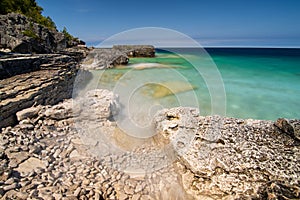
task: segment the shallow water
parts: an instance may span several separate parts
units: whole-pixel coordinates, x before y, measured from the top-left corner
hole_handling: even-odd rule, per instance
[[[125,106],[129,113],[134,113],[131,117],[139,127],[147,127],[148,123],[155,112],[162,108],[168,108],[178,106],[188,106],[199,107],[201,115],[221,114],[231,117],[245,118],[266,119],[274,120],[279,117],[292,118],[300,118],[299,108],[300,104],[300,50],[282,49],[207,49],[211,57],[193,49],[180,49],[180,56],[171,52],[158,50],[155,58],[131,58],[129,65],[103,71],[93,71],[94,77],[98,79],[98,88],[105,88],[113,90],[115,93],[120,94],[120,101]],[[226,105],[226,114],[221,108],[217,108],[219,104],[222,107]],[[221,85],[219,76],[213,76],[210,75],[221,73]],[[213,72],[215,65],[218,72]],[[223,96],[222,91],[225,88],[224,94],[227,96]]]

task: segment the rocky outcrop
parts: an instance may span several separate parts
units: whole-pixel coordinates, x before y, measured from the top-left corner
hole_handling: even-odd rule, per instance
[[[13,56],[6,58],[0,58],[0,80],[3,79],[11,77],[16,75],[21,74],[27,73],[40,70],[46,66],[63,64],[64,63],[74,62],[74,61],[70,56],[58,54],[40,54],[38,55],[25,55]]]
[[[94,49],[94,50],[90,52],[86,58],[82,63],[81,67],[84,69],[90,70],[97,69],[103,69],[112,68],[118,65],[125,65],[127,64],[129,60],[128,56],[124,53],[118,50],[112,49]]]
[[[88,147],[78,133],[74,125],[74,119],[87,108],[105,114],[99,120],[98,125],[113,123],[110,121],[113,105],[117,103],[115,96],[112,92],[105,90],[95,90],[89,92],[78,102],[71,99],[54,106],[41,106],[33,110],[27,109],[20,114],[31,113],[24,119],[20,119],[19,124],[14,127],[8,127],[3,130],[0,136],[0,180],[2,184],[0,186],[0,197],[6,199],[92,199],[166,199],[173,195],[169,193],[176,193],[180,192],[176,179],[174,170],[167,169],[161,170],[154,174],[151,180],[146,176],[132,176],[113,167],[110,156],[98,157],[89,154]],[[163,195],[157,196],[155,191],[160,191],[162,184],[159,180],[171,180],[175,187],[171,191],[164,187]],[[72,107],[78,103],[81,108],[72,112]],[[92,104],[88,108],[87,104],[91,103],[96,99],[96,105]],[[39,110],[37,114],[34,111]],[[179,199],[187,199],[183,197]]]
[[[75,99],[68,99],[56,105],[36,106],[22,110],[17,113],[19,123],[13,127],[3,128],[0,138],[0,197],[7,199],[25,199],[29,198],[58,199],[65,197],[77,199],[211,199],[299,199],[299,193],[300,143],[295,136],[299,134],[300,120],[292,120],[280,119],[276,122],[250,119],[246,120],[214,116],[200,117],[198,110],[193,108],[175,108],[159,111],[154,118],[157,135],[147,141],[127,136],[119,130],[113,118],[121,108],[116,95],[107,90],[95,89]],[[145,166],[150,171],[123,170],[135,166]],[[106,149],[114,149],[108,154],[98,156]],[[100,137],[106,138],[108,142],[98,142]],[[164,165],[169,156],[175,156]],[[114,151],[121,148],[120,155]],[[155,163],[161,166],[155,169]]]
[[[157,131],[171,143],[185,167],[182,168],[182,180],[184,189],[196,199],[264,199],[272,197],[271,199],[299,199],[300,144],[291,134],[291,124],[295,127],[300,125],[300,120],[292,120],[288,122],[280,123],[276,122],[276,127],[272,121],[251,120],[247,120],[228,118],[217,116],[210,116],[206,117],[200,116],[198,110],[193,108],[175,108],[168,110],[164,110],[158,113],[155,119]],[[279,124],[286,124],[291,122],[287,129],[282,126],[278,129]],[[293,132],[293,136],[300,133]]]
[[[150,45],[115,45],[114,44],[113,49],[118,50],[128,55],[126,56],[133,57],[154,57],[155,55],[155,50],[154,46]]]
[[[66,39],[63,33],[58,32],[57,30],[53,30],[32,22],[28,18],[23,15],[14,13],[11,13],[6,15],[0,15],[0,49],[8,49],[13,52],[24,53],[50,53],[57,52],[66,48],[67,46]]]
[[[1,71],[0,90],[0,108],[1,112],[0,121],[0,127],[3,127],[15,124],[17,118],[16,113],[19,111],[34,105],[41,105],[54,104],[64,99],[69,98],[72,96],[73,85],[79,68],[78,62],[70,56],[58,54],[47,54],[45,55],[39,55],[23,57],[0,59],[2,66]],[[81,75],[88,74],[83,72],[82,72]]]
[[[82,68],[85,69],[90,70],[94,70],[112,68],[118,65],[126,65],[129,61],[129,57],[154,57],[155,55],[155,49],[153,46],[149,45],[114,45],[113,48],[109,49],[101,48],[95,49],[89,53],[89,54],[82,64]]]
[[[277,127],[283,132],[289,135],[293,138],[299,141],[300,141],[300,124],[298,120],[290,120],[282,118],[280,118],[273,124]]]

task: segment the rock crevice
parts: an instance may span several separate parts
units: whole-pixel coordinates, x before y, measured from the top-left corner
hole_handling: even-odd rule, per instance
[[[0,49],[8,49],[11,51],[21,53],[33,53],[31,52],[40,53],[50,53],[57,52],[66,48],[67,46],[66,40],[64,34],[59,32],[54,29],[50,29],[38,24],[31,21],[25,16],[20,14],[15,13],[11,13],[6,15],[0,15]]]
[[[64,99],[71,98],[75,79],[79,68],[79,64],[76,60],[81,60],[79,59],[85,55],[79,54],[75,57],[59,54],[40,54],[38,55],[7,58],[1,58],[0,63],[2,67],[0,70],[1,79],[0,80],[0,108],[1,112],[0,121],[0,127],[5,127],[11,125],[16,124],[16,113],[19,111],[34,105],[46,105],[48,104],[53,105]]]

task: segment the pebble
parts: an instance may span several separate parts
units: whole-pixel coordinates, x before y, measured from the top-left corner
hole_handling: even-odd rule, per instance
[[[128,200],[129,198],[127,197],[129,196],[124,193],[120,192],[120,194],[119,192],[117,196],[119,200]]]
[[[139,200],[141,196],[140,194],[134,194],[131,199],[132,200]]]
[[[11,172],[4,172],[2,176],[3,181],[0,184],[0,194],[10,191],[17,191],[28,195],[24,198],[36,199],[40,198],[45,199],[129,199],[137,200],[142,199],[151,199],[149,191],[153,192],[156,197],[161,189],[166,188],[168,183],[172,184],[181,179],[183,183],[193,181],[189,186],[194,186],[199,189],[201,184],[201,189],[208,187],[205,182],[208,180],[196,176],[186,167],[182,161],[178,161],[176,169],[165,168],[147,176],[136,177],[117,170],[112,166],[113,160],[125,158],[121,155],[117,156],[113,159],[109,156],[97,157],[88,156],[83,149],[85,148],[83,142],[72,128],[71,122],[59,121],[52,120],[47,122],[47,119],[41,118],[34,126],[34,131],[29,127],[30,123],[23,121],[21,125],[7,129],[2,134],[3,139],[0,140],[2,150],[0,155],[2,159],[0,163],[1,169],[5,170],[9,169]],[[45,165],[46,169],[35,167],[33,171],[27,173],[19,180],[13,177],[12,168],[24,163],[23,156],[28,157],[28,160],[38,156],[39,160]],[[174,132],[182,127],[173,122],[167,126]],[[229,126],[233,136],[238,129],[229,119]],[[209,123],[202,122],[200,126],[207,127]],[[18,163],[15,160],[16,155],[21,155]],[[238,184],[231,181],[231,186],[238,187]],[[290,161],[297,160],[291,153]],[[254,188],[255,184],[249,183],[248,188]],[[257,134],[252,134],[250,139],[256,137]],[[253,128],[251,127],[246,129],[253,132]],[[299,148],[294,147],[294,154]],[[212,174],[213,178],[217,179],[216,174]],[[254,172],[259,174],[252,177],[260,176],[260,172]],[[267,134],[267,132],[262,131],[261,134]],[[13,157],[6,158],[6,154]],[[223,143],[228,144],[225,138]],[[54,127],[61,126],[59,130]],[[173,175],[178,172],[180,176]],[[47,127],[50,123],[52,127]],[[211,148],[211,153],[215,150]],[[259,179],[263,181],[263,176]],[[206,178],[211,182],[211,178]],[[104,127],[106,123],[102,122]],[[252,155],[258,157],[261,155]],[[225,178],[229,179],[227,174]],[[222,169],[219,174],[223,173]],[[242,193],[242,190],[237,193]]]
[[[14,178],[8,178],[10,179],[6,180],[4,184],[7,185],[13,184],[15,182]]]
[[[12,183],[12,184],[4,186],[3,188],[5,191],[12,190],[16,188],[17,188],[18,184],[16,183]]]
[[[126,194],[130,194],[130,195],[134,194],[134,189],[127,185],[125,185],[124,190]]]
[[[136,187],[134,192],[137,193],[141,192],[143,190],[143,186],[140,184],[139,183]]]
[[[79,186],[74,192],[74,196],[78,197],[81,191],[81,188]]]

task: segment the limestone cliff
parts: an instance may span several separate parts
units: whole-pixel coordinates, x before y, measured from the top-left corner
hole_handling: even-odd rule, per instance
[[[13,13],[5,15],[0,15],[0,49],[21,53],[48,53],[59,52],[67,47],[67,41],[65,35],[61,33],[54,29],[50,29],[39,24],[33,22],[24,15]],[[75,46],[79,43],[72,45]]]

